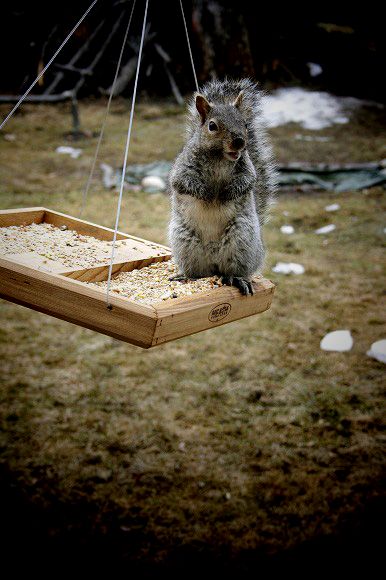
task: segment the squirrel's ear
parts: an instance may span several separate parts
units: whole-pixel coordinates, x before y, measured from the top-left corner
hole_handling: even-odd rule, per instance
[[[243,91],[240,91],[240,92],[233,103],[233,107],[234,105],[237,109],[238,108],[241,106],[243,99]]]
[[[211,108],[211,107],[210,103],[206,100],[204,96],[200,94],[196,94],[195,100],[196,108],[200,115],[202,122],[203,123],[204,123],[208,115]]]

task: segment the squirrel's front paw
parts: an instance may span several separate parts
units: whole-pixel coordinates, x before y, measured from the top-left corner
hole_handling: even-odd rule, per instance
[[[252,283],[248,280],[241,277],[227,276],[221,276],[221,283],[225,285],[234,286],[238,288],[243,295],[253,295],[254,293]]]

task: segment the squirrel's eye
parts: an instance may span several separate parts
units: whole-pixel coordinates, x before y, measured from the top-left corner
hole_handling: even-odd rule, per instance
[[[208,127],[209,131],[213,132],[217,130],[218,128],[215,122],[214,121],[210,121]]]

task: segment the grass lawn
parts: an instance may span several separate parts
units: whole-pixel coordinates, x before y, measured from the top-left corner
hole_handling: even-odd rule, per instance
[[[372,342],[386,337],[384,292],[385,196],[381,187],[362,192],[297,194],[279,195],[265,232],[268,255],[265,274],[279,285],[270,311],[146,351],[4,301],[0,305],[1,390],[0,395],[0,524],[8,554],[28,557],[31,564],[51,557],[91,559],[96,566],[109,562],[124,563],[138,574],[164,570],[208,570],[250,573],[266,562],[273,567],[316,559],[326,566],[335,554],[359,563],[371,554],[370,565],[379,557],[384,515],[385,393],[384,365],[365,355]],[[12,142],[0,135],[1,208],[42,205],[77,216],[97,138],[75,143],[84,150],[79,160],[55,153],[56,146],[66,144],[63,134],[71,128],[68,105],[30,107],[26,104],[4,131],[16,135]],[[386,156],[381,112],[364,111],[349,124],[317,132],[332,139],[328,143],[295,141],[294,134],[313,134],[293,124],[270,131],[279,161],[373,161]],[[129,163],[173,158],[183,142],[183,114],[175,106],[142,104],[138,109]],[[165,244],[169,204],[166,194],[125,193],[119,229]],[[118,167],[122,162],[128,107],[124,101],[116,102],[110,119],[100,160]],[[90,192],[85,219],[113,227],[118,193],[102,189],[99,172]],[[344,353],[321,352],[319,342],[329,330],[350,329],[355,340],[352,351]],[[103,102],[80,103],[83,127],[97,132],[104,114]],[[282,276],[270,270],[277,261],[300,262],[307,269],[303,276]],[[324,236],[314,234],[314,229],[333,222],[337,230]],[[296,233],[290,236],[279,233],[283,224],[293,224]],[[342,208],[329,214],[323,208],[336,201]],[[0,107],[2,118],[8,109]]]

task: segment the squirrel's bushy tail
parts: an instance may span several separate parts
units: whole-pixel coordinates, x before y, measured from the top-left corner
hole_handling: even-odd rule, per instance
[[[268,207],[272,201],[277,187],[277,174],[273,158],[272,148],[268,139],[262,113],[262,98],[264,94],[251,79],[247,78],[236,80],[226,79],[222,81],[214,80],[207,82],[200,88],[200,92],[209,102],[225,104],[232,103],[242,90],[243,94],[242,104],[240,109],[247,125],[248,135],[248,142],[247,149],[257,174],[256,205],[261,224],[267,220]],[[195,103],[195,93],[189,105],[187,123],[187,129],[188,137],[192,136],[201,124],[200,118]]]

